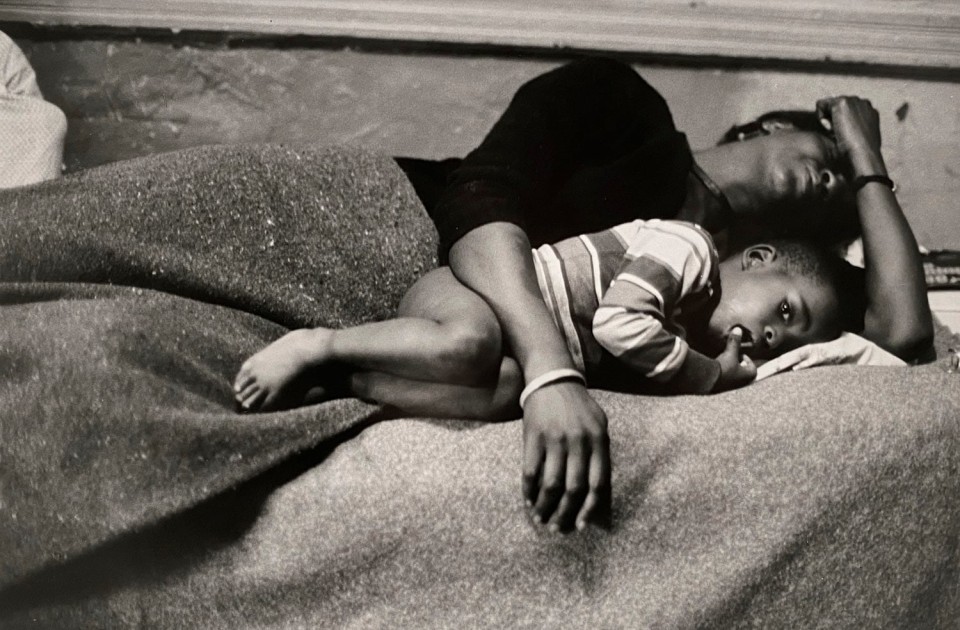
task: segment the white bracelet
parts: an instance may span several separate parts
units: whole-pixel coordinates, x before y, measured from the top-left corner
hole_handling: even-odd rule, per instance
[[[521,409],[523,409],[526,401],[534,392],[549,384],[568,379],[575,379],[585,385],[586,381],[585,377],[577,370],[570,368],[560,368],[548,371],[535,378],[527,384],[520,394],[519,401]]]

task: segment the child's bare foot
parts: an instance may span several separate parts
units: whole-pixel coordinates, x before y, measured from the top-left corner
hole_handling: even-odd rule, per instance
[[[333,330],[316,328],[292,331],[253,355],[243,363],[234,381],[235,398],[244,410],[268,410],[290,405],[289,397],[291,386],[298,377],[311,368],[319,366],[329,359],[330,340]]]

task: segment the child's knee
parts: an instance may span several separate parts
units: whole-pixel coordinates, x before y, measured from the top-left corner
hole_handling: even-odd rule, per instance
[[[454,382],[473,385],[492,384],[496,382],[502,356],[501,334],[498,327],[490,326],[456,325],[446,325],[446,346],[440,350],[444,364]]]
[[[347,382],[347,388],[350,394],[363,401],[369,403],[378,404],[377,395],[385,379],[391,378],[381,373],[362,371],[355,371],[349,374]]]

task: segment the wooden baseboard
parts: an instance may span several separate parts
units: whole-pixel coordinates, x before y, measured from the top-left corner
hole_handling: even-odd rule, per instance
[[[960,68],[960,3],[953,0],[874,0],[858,2],[831,0],[267,0],[31,0],[1,0],[0,20],[58,25],[104,26],[247,32],[289,35],[311,35],[419,42],[555,48],[731,58],[773,59],[949,68]]]

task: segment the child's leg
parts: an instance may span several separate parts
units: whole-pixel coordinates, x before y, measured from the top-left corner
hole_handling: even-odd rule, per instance
[[[411,380],[380,372],[358,372],[350,376],[347,387],[351,395],[394,408],[405,415],[413,417],[460,418],[494,421],[509,420],[520,417],[519,396],[524,385],[521,371],[516,361],[504,356],[495,387],[459,385]]]
[[[293,331],[254,355],[243,364],[235,382],[236,397],[244,408],[274,408],[280,405],[301,404],[285,394],[294,380],[313,367],[337,365],[350,372],[363,371],[381,372],[406,379],[490,387],[495,385],[502,354],[500,328],[495,316],[483,299],[459,283],[446,267],[429,272],[410,289],[400,305],[398,318],[340,330],[318,328]]]

